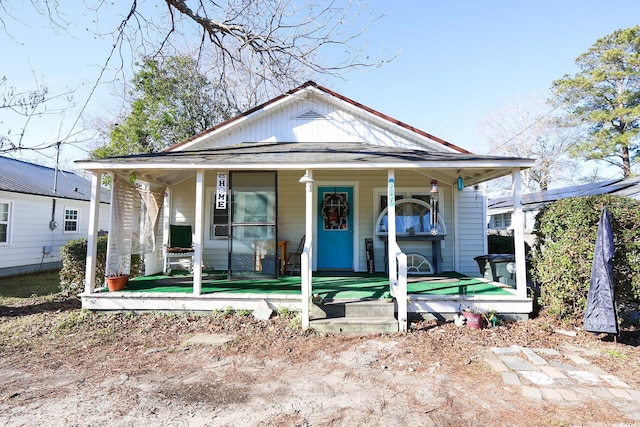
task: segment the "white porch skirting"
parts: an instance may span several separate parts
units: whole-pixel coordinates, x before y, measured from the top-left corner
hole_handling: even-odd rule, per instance
[[[533,300],[530,298],[520,298],[516,296],[489,296],[453,295],[449,296],[445,295],[430,296],[418,295],[409,295],[408,312],[423,315],[439,315],[448,318],[467,309],[475,310],[481,313],[486,313],[492,310],[496,310],[503,317],[513,320],[523,320],[528,319],[533,310]]]
[[[215,310],[224,310],[230,308],[234,310],[254,310],[265,300],[273,310],[283,308],[300,311],[302,306],[301,296],[292,294],[253,294],[219,293],[196,295],[181,293],[129,292],[102,292],[79,295],[84,309],[103,311],[132,311],[136,312],[153,311],[188,312],[211,312]],[[423,295],[409,294],[408,313],[420,315],[431,315],[448,319],[467,308],[483,312],[494,310],[507,318],[520,319],[527,319],[533,310],[533,301],[529,298],[522,299],[515,296],[485,296],[457,295],[453,296],[439,295]]]
[[[82,308],[92,310],[149,311],[194,312],[211,312],[215,310],[224,310],[230,308],[234,310],[255,310],[262,301],[267,301],[272,309],[288,308],[297,310],[301,310],[301,299],[299,295],[275,294],[239,294],[221,293],[198,295],[179,293],[133,292],[103,292],[90,294],[80,294]]]

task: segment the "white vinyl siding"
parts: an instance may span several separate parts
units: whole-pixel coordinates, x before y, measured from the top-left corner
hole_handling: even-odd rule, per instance
[[[480,193],[467,189],[463,191],[456,191],[457,195],[458,228],[456,233],[457,237],[458,266],[455,271],[471,276],[478,277],[480,273],[478,265],[474,258],[486,254],[487,250],[485,199]]]
[[[362,110],[358,110],[357,114],[332,103],[319,102],[305,97],[285,105],[270,105],[267,111],[261,111],[260,118],[257,122],[251,116],[241,120],[242,124],[237,123],[229,129],[221,129],[212,135],[197,142],[197,149],[203,149],[228,146],[240,143],[263,142],[335,142],[338,147],[340,143],[361,142],[365,141],[372,145],[414,148],[423,147],[426,143],[424,139],[394,124],[373,116]],[[430,144],[428,148],[435,151],[445,151],[440,144]],[[322,118],[315,118],[307,113],[306,118],[298,118],[311,110],[319,114]],[[176,151],[194,149],[191,143],[176,149]]]
[[[69,240],[87,236],[87,223],[80,221],[78,232],[71,234],[64,233],[63,228],[65,206],[87,212],[89,208],[89,202],[58,199],[53,219],[59,225],[52,231],[49,226],[52,216],[52,198],[50,197],[0,191],[0,199],[5,202],[10,200],[9,239],[9,244],[0,243],[0,269],[21,268],[31,266],[35,269],[39,268],[40,263],[60,262],[60,248]],[[109,204],[100,203],[100,211],[98,229],[103,230],[108,230]],[[48,249],[45,255],[44,246]]]

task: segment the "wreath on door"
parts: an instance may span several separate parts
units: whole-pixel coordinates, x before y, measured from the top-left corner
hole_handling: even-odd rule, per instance
[[[349,210],[346,193],[334,193],[336,192],[324,195],[321,212],[324,222],[324,230],[336,230],[347,229],[347,226]]]

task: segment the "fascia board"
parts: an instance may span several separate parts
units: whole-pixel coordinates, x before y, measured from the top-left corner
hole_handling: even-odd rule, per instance
[[[86,161],[77,163],[79,168],[86,170],[145,170],[162,169],[166,170],[201,169],[249,169],[280,170],[303,169],[309,168],[314,169],[356,169],[360,170],[373,169],[470,169],[478,170],[491,169],[526,168],[534,166],[535,160],[507,160],[503,162],[471,160],[462,162],[456,161],[410,162],[332,162],[310,163],[280,163],[276,165],[269,163],[193,163],[158,162],[122,163],[110,163]]]

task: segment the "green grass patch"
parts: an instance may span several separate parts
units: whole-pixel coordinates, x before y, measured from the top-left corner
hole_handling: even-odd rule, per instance
[[[618,350],[614,349],[606,349],[608,350],[604,350],[604,352],[609,354],[612,357],[618,359],[627,359],[628,357],[626,354]]]
[[[60,293],[60,287],[59,270],[13,276],[0,278],[0,298],[23,298],[40,297]]]

